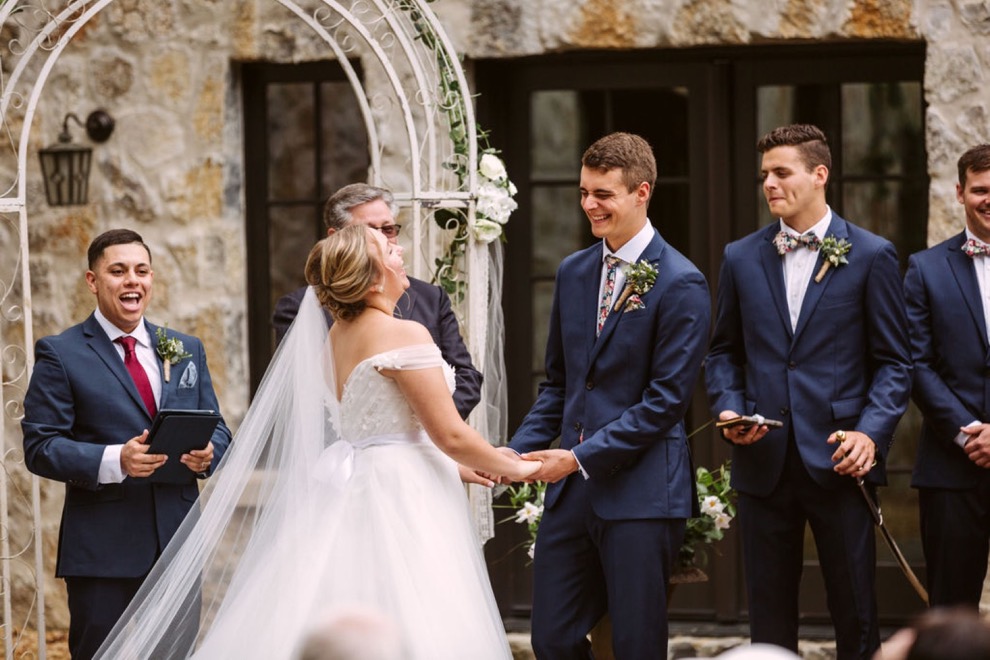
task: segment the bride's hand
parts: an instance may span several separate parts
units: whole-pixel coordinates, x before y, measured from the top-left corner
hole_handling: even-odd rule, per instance
[[[458,470],[461,481],[466,484],[478,484],[491,489],[495,484],[488,474],[473,470],[458,463]]]

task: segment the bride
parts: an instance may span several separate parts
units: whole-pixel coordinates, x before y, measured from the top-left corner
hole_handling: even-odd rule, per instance
[[[512,658],[469,516],[467,500],[458,476],[458,463],[483,473],[522,480],[541,466],[494,449],[460,418],[452,401],[453,374],[423,325],[392,317],[395,303],[409,285],[402,263],[402,247],[388,243],[381,233],[359,224],[339,231],[316,244],[305,266],[309,288],[297,318],[277,352],[225,459],[200,496],[200,505],[187,518],[101,650],[100,658],[294,658],[308,633],[333,610],[350,607],[371,609],[388,618],[400,632],[404,658],[435,660],[462,658]],[[329,332],[320,305],[329,309],[335,321]]]

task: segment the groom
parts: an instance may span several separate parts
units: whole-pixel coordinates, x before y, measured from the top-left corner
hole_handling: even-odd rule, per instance
[[[710,295],[705,279],[692,263],[663,240],[646,216],[657,175],[653,150],[640,136],[616,132],[598,140],[583,154],[580,181],[581,203],[599,243],[567,257],[558,268],[546,352],[546,376],[536,401],[510,443],[510,448],[545,463],[533,478],[549,482],[535,555],[532,637],[535,654],[543,660],[589,657],[588,632],[607,611],[612,617],[614,654],[623,659],[667,658],[666,586],[695,503],[691,464],[683,420],[707,345],[710,319]],[[558,436],[559,448],[549,449]]]

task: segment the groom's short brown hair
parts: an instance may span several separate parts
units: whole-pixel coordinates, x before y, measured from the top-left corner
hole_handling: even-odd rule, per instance
[[[652,194],[657,176],[657,168],[653,150],[647,141],[638,135],[622,132],[615,132],[599,139],[584,152],[581,162],[584,167],[604,172],[614,169],[621,169],[624,183],[630,193],[644,182],[648,183]]]

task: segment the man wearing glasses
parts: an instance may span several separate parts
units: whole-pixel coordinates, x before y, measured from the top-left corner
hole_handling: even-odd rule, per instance
[[[455,404],[462,418],[466,418],[480,400],[482,376],[474,367],[459,330],[458,322],[453,312],[449,298],[444,290],[419,279],[410,277],[410,286],[405,295],[399,299],[395,311],[397,317],[418,321],[427,328],[445,360],[455,369],[456,388],[453,396]],[[392,194],[387,190],[362,183],[355,183],[343,187],[328,199],[324,208],[324,221],[328,235],[353,223],[364,224],[382,232],[391,243],[396,243],[401,226],[394,219],[398,209]],[[276,342],[280,343],[298,312],[306,287],[302,287],[277,300],[272,320],[276,335]],[[328,323],[333,323],[327,312]]]

